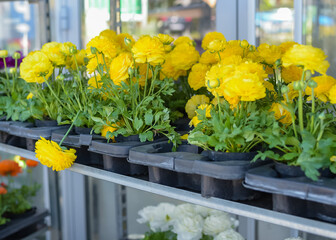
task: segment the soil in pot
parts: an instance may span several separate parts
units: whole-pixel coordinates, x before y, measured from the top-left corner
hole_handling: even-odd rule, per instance
[[[77,134],[84,134],[91,135],[92,129],[93,128],[79,127],[75,126],[74,128],[74,132]]]
[[[35,126],[38,127],[53,127],[58,125],[56,120],[37,120],[36,118],[35,122]]]

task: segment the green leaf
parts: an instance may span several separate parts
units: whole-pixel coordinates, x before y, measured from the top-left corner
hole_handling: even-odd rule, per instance
[[[139,119],[136,117],[133,122],[133,125],[137,132],[138,131],[140,130],[140,129],[143,125],[143,120],[141,119]]]
[[[146,131],[148,132],[140,133],[139,136],[141,142],[149,141],[153,141],[153,132],[151,131]]]
[[[145,113],[145,124],[150,126],[152,124],[153,120],[153,116],[152,111],[149,111]]]

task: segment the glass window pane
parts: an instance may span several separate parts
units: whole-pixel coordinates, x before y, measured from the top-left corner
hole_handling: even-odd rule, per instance
[[[336,61],[336,43],[335,39],[336,35],[336,1],[332,0],[306,0],[304,4],[304,15],[303,34],[303,38],[306,44],[309,44],[319,48],[323,49],[328,57],[331,66],[328,71],[328,74],[336,78],[336,71],[335,67]]]
[[[294,39],[294,0],[259,0],[256,15],[256,44],[258,45],[262,43],[275,44],[279,44],[285,41],[290,41]]]
[[[82,37],[83,46],[84,48],[91,38],[99,35],[100,32],[106,29],[109,29],[110,23],[110,0],[83,0],[83,14]]]
[[[15,51],[22,51],[25,56],[29,51],[37,49],[40,47],[39,27],[38,22],[38,8],[37,4],[31,4],[27,1],[15,1],[13,2],[0,2],[0,24],[1,28],[0,35],[0,49],[7,49],[11,54]]]
[[[164,0],[121,0],[121,12],[122,32],[126,32],[134,35],[138,37],[143,34],[153,34],[164,33],[169,34],[176,38],[180,36],[188,36],[192,38],[200,45],[201,40],[207,32],[214,31],[216,30],[215,24],[216,4],[216,0]]]

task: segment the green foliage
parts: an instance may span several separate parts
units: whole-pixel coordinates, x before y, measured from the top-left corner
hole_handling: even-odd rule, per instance
[[[145,238],[142,240],[177,240],[177,234],[174,233],[170,231],[162,232],[154,232],[150,231],[152,232],[148,232],[145,234]]]
[[[91,95],[102,96],[106,96],[95,103],[95,108],[99,114],[90,117],[91,120],[95,122],[93,129],[97,134],[105,126],[110,126],[116,129],[107,133],[106,138],[109,139],[120,135],[124,136],[139,135],[141,141],[153,141],[155,136],[160,135],[166,136],[176,147],[179,142],[179,136],[171,125],[170,111],[164,104],[163,96],[171,96],[174,92],[173,87],[174,83],[172,79],[166,79],[160,80],[159,76],[160,66],[148,66],[153,73],[152,79],[148,79],[144,87],[139,84],[140,74],[137,68],[130,71],[134,76],[135,80],[133,80],[133,75],[127,80],[123,81],[116,86],[107,73],[101,75],[102,87],[91,91]]]
[[[14,188],[9,190],[3,197],[3,204],[7,207],[6,211],[9,212],[17,214],[22,213],[23,213],[28,210],[32,207],[30,202],[31,198],[35,196],[37,192],[40,188],[40,184],[34,183],[36,184],[28,185],[24,185],[19,188]]]
[[[202,121],[190,132],[188,139],[189,143],[202,147],[204,149],[212,149],[216,151],[229,152],[249,152],[257,145],[261,143],[263,138],[265,129],[269,128],[274,122],[274,116],[267,111],[257,108],[256,102],[242,102],[235,108],[231,108],[229,104],[225,101],[222,103],[211,108],[211,117],[206,117],[206,110],[198,109],[197,111],[198,119]]]

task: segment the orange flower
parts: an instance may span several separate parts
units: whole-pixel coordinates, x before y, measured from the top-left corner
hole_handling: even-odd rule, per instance
[[[38,166],[39,162],[33,160],[27,159],[26,161],[26,165],[31,168],[33,168],[37,166]]]
[[[7,193],[7,189],[1,186],[0,187],[0,195],[3,195]]]
[[[22,172],[22,170],[18,163],[12,160],[4,160],[0,162],[0,175],[5,176],[9,175],[13,176],[17,176],[18,174]]]

